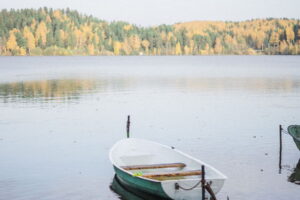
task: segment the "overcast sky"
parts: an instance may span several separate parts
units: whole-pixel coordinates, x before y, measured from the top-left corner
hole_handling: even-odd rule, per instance
[[[283,17],[300,19],[300,0],[204,0],[206,1],[200,0],[1,0],[0,9],[21,8],[36,8],[45,6],[55,8],[69,8],[78,10],[80,13],[89,14],[108,21],[119,20],[127,21],[139,25],[155,25],[164,23],[171,24],[178,22],[197,20],[229,20],[238,21],[247,19],[273,17],[279,18]]]

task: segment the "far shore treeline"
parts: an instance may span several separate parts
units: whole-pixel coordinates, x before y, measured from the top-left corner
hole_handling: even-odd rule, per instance
[[[0,55],[205,55],[222,54],[245,55],[300,55],[300,19],[256,19],[238,22],[206,21],[196,21],[183,23],[179,23],[172,25],[163,25],[148,27],[143,27],[120,21],[110,22],[104,21],[91,16],[81,14],[76,11],[68,9],[63,9],[39,8],[41,9],[0,10]]]

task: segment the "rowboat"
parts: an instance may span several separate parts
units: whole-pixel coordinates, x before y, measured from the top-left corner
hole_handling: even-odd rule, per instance
[[[205,172],[206,180],[214,194],[217,194],[221,189],[224,183],[226,176],[211,166],[180,151],[172,147],[167,146],[151,141],[133,138],[119,140],[110,150],[109,156],[117,177],[121,184],[133,190],[137,190],[157,196],[158,198],[179,200],[194,199],[201,199],[202,197],[200,180],[201,182],[201,166],[205,165]],[[205,197],[209,197],[208,193]]]
[[[287,127],[288,131],[288,132],[292,137],[298,149],[300,150],[300,125],[291,125]]]

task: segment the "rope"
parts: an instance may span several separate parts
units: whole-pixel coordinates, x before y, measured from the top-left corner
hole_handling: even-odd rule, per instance
[[[195,185],[190,188],[185,188],[181,186],[177,183],[176,182],[176,186],[178,186],[178,188],[185,190],[189,191],[187,190],[192,190],[198,186],[202,181],[203,180],[198,180],[200,181],[195,184]]]
[[[204,187],[211,196],[211,199],[213,200],[217,200],[215,195],[212,190],[210,186],[210,185],[211,184],[205,183]],[[177,187],[184,190],[192,190],[198,186],[202,181],[201,179],[200,181],[196,183],[193,187],[189,188],[185,188],[181,186],[177,183],[176,184]]]

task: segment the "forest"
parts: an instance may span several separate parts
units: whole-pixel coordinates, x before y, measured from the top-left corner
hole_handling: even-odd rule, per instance
[[[8,10],[4,9],[0,11],[0,55],[8,56],[13,55],[19,56],[64,55],[220,55],[300,55],[300,19],[294,19],[278,18],[256,19],[238,22],[230,21],[196,21],[147,27],[136,25],[121,21],[116,21],[110,22],[96,18],[92,16],[79,13],[78,11],[68,9],[53,9],[45,7],[37,9],[14,9]]]

